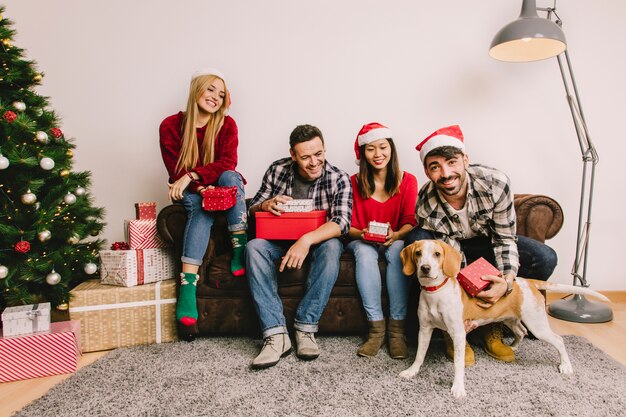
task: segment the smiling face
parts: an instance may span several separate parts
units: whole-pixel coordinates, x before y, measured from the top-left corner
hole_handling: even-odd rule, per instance
[[[424,161],[425,173],[439,191],[446,196],[455,197],[466,195],[467,187],[467,176],[466,169],[469,164],[467,155],[459,153],[449,158],[441,156],[427,156]]]
[[[365,145],[364,150],[364,157],[368,164],[369,164],[376,170],[380,170],[386,168],[391,159],[392,149],[388,140],[389,139],[380,139]]]
[[[325,156],[324,146],[322,140],[318,137],[314,137],[313,139],[295,144],[290,151],[291,159],[297,164],[298,172],[302,178],[308,181],[311,181],[321,177],[324,168]]]
[[[224,82],[219,78],[215,78],[209,85],[205,91],[201,94],[197,101],[198,109],[201,113],[213,114],[219,110],[223,104],[226,95]]]

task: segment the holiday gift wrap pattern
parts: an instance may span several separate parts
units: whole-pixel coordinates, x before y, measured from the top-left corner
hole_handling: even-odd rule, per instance
[[[164,248],[168,246],[159,236],[157,232],[156,219],[137,219],[135,220],[125,220],[125,237],[131,249]]]
[[[278,204],[278,207],[287,212],[308,212],[313,211],[313,199],[295,199],[286,202]]]
[[[31,305],[27,305],[11,307],[7,307],[2,314],[3,336],[13,336],[50,330],[50,302]]]
[[[175,311],[176,299],[176,282],[172,280],[129,288],[104,285],[97,280],[88,280],[75,287],[71,292],[72,297],[69,310],[71,319],[81,321],[81,345],[84,352],[104,350],[128,346],[176,341]]]
[[[0,337],[0,382],[5,382],[75,372],[81,355],[80,338],[80,323],[76,321],[51,323],[49,331],[34,334],[9,337]]]
[[[141,202],[135,204],[136,214],[136,219],[156,219],[156,202]]]
[[[487,275],[501,276],[501,272],[489,263],[488,261],[481,257],[464,268],[460,271],[457,277],[458,281],[468,294],[474,297],[475,296],[489,285],[490,281],[483,280],[481,277]]]
[[[122,286],[128,287],[146,284],[175,278],[175,263],[170,249],[155,248],[151,249],[125,250],[104,250],[99,252],[101,264],[100,269],[101,282],[104,284]]]

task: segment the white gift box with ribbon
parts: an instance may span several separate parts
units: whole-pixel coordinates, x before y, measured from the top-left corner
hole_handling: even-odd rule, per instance
[[[50,327],[50,302],[28,305],[11,307],[7,307],[2,314],[3,332],[3,337],[27,334],[44,331],[49,331]]]

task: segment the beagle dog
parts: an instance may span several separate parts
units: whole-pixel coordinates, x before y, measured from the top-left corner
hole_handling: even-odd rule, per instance
[[[435,240],[424,240],[415,242],[403,249],[401,253],[404,274],[410,276],[415,273],[422,289],[417,313],[419,320],[418,348],[414,363],[407,369],[400,373],[400,377],[411,378],[417,375],[424,360],[434,327],[447,331],[453,341],[454,351],[454,379],[451,391],[454,397],[459,398],[467,396],[464,385],[464,353],[466,341],[465,321],[481,326],[493,322],[501,322],[512,330],[515,338],[511,348],[515,350],[525,335],[527,328],[539,339],[551,344],[558,350],[560,357],[559,372],[570,375],[573,370],[561,337],[553,332],[549,326],[544,299],[539,290],[553,290],[576,294],[590,295],[609,302],[611,301],[601,294],[584,287],[565,285],[516,277],[512,292],[489,308],[478,307],[475,299],[465,292],[455,278],[459,272],[462,258],[458,251],[444,242]]]

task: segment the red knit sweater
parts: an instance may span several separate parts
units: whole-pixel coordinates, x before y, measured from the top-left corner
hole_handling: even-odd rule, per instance
[[[216,185],[219,175],[228,170],[235,170],[238,160],[237,150],[238,146],[238,129],[234,119],[226,115],[223,125],[218,133],[215,143],[215,153],[214,162],[206,165],[201,164],[202,148],[206,127],[196,129],[200,157],[195,167],[191,170],[199,175],[198,185]],[[164,119],[159,127],[161,152],[164,163],[169,175],[169,183],[173,183],[181,177],[186,175],[187,171],[183,170],[176,172],[176,167],[180,153],[181,143],[182,125],[184,116],[182,111]]]

